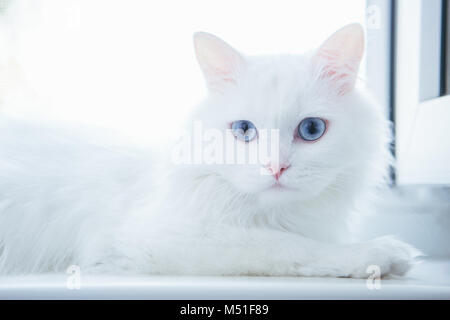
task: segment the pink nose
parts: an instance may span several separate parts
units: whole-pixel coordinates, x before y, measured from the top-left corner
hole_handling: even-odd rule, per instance
[[[267,169],[275,178],[278,181],[281,176],[290,166],[291,165],[286,164],[282,164],[278,166],[276,165],[270,164]]]

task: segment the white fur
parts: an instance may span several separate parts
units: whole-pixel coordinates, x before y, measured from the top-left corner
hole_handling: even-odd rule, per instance
[[[196,35],[197,56],[211,92],[187,122],[188,129],[193,120],[201,120],[206,127],[224,130],[231,121],[249,119],[259,128],[280,130],[280,156],[292,166],[280,177],[280,182],[291,189],[273,191],[274,176],[260,174],[261,165],[197,165],[175,166],[165,163],[161,168],[156,166],[156,160],[146,152],[91,141],[67,128],[33,125],[3,118],[0,129],[0,273],[20,273],[62,271],[74,263],[91,272],[124,272],[162,274],[342,276],[365,277],[368,265],[379,265],[383,274],[405,274],[418,252],[413,247],[391,237],[384,237],[362,243],[350,244],[345,241],[347,224],[358,203],[366,201],[376,187],[382,183],[390,158],[387,148],[389,141],[389,126],[381,110],[363,90],[354,88],[362,48],[360,27],[354,25],[343,29],[325,43],[326,55],[319,51],[301,56],[273,56],[245,57],[214,36],[202,33]],[[306,143],[294,138],[296,127],[302,119],[309,116],[322,117],[329,122],[328,133],[317,143]],[[333,59],[333,49],[339,50],[338,59]],[[342,41],[348,44],[342,52]]]

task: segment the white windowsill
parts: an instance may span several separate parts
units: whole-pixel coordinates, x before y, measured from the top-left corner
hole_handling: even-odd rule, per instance
[[[81,282],[81,290],[69,290],[66,286],[67,275],[12,276],[8,277],[0,277],[0,299],[450,299],[450,260],[434,260],[425,261],[414,267],[407,277],[400,279],[382,279],[380,290],[368,290],[366,284],[366,280],[354,279],[267,277],[183,277],[149,276],[118,277],[108,276],[83,276]]]

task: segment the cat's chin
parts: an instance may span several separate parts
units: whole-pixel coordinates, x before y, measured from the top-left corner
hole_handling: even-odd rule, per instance
[[[287,186],[279,184],[275,184],[260,192],[259,193],[259,199],[261,203],[268,204],[277,204],[281,203],[294,201],[299,199],[299,194],[297,189]]]

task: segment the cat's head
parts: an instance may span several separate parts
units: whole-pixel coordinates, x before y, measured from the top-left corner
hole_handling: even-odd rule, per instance
[[[264,202],[276,204],[283,201],[310,199],[324,192],[335,192],[350,185],[358,185],[358,180],[367,179],[366,174],[386,144],[385,120],[381,111],[354,88],[364,49],[364,33],[361,25],[353,24],[345,27],[335,33],[314,52],[304,55],[260,56],[253,57],[245,56],[220,39],[208,33],[198,33],[193,37],[197,58],[206,80],[209,93],[204,103],[199,106],[192,118],[201,122],[203,130],[214,129],[224,132],[225,140],[232,141],[246,150],[259,144],[263,131],[277,130],[279,147],[276,153],[271,152],[271,157],[257,163],[241,164],[224,164],[206,165],[196,169],[199,174],[213,174],[239,192],[258,196]]]

